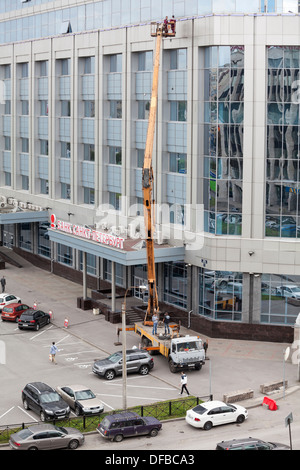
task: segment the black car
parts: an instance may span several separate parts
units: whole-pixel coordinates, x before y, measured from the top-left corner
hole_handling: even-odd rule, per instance
[[[123,368],[123,354],[121,350],[112,354],[105,359],[95,361],[92,370],[96,375],[105,377],[107,380],[111,380],[117,375],[121,375]],[[147,351],[142,351],[138,349],[134,349],[130,350],[126,350],[126,369],[127,373],[132,373],[136,372],[142,375],[147,375],[154,365],[153,358],[149,355]]]
[[[219,442],[216,447],[216,450],[290,450],[290,447],[284,444],[276,443],[272,442],[268,442],[258,439],[249,437],[249,438],[236,439],[225,441]]]
[[[30,409],[40,415],[41,421],[52,420],[68,417],[70,413],[70,408],[68,405],[52,387],[42,382],[31,382],[26,385],[22,391],[22,399],[23,405],[26,410],[30,410]]]
[[[149,435],[152,437],[156,436],[162,427],[162,423],[154,417],[142,417],[134,412],[123,412],[106,416],[97,427],[97,431],[105,438],[118,442],[122,441],[124,437],[128,437],[142,435]]]
[[[44,312],[40,310],[30,309],[28,309],[21,315],[18,321],[18,328],[21,329],[34,329],[37,331],[42,327],[50,323],[51,318],[49,314]]]

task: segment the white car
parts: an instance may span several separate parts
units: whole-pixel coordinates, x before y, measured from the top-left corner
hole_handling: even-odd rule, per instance
[[[12,303],[21,303],[21,298],[11,294],[9,294],[3,293],[5,294],[0,294],[0,312],[2,312],[3,307]]]
[[[185,421],[192,426],[206,430],[208,430],[215,426],[232,422],[241,423],[248,418],[248,411],[242,406],[234,404],[229,404],[219,401],[207,401],[196,406],[192,409],[187,411]]]
[[[291,298],[300,299],[300,287],[296,285],[283,285],[285,286],[276,287],[276,294],[282,296],[282,297]]]

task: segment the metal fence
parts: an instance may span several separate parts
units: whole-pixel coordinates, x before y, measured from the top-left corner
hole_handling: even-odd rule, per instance
[[[187,410],[204,401],[213,400],[213,395],[198,397],[190,396],[174,400],[160,402],[148,405],[140,405],[127,410],[137,412],[140,416],[152,416],[162,421],[168,419],[183,417],[185,416]],[[73,427],[83,432],[88,432],[95,431],[98,425],[105,416],[121,412],[125,410],[113,410],[115,411],[89,416],[83,416],[54,421],[47,421],[60,427]],[[29,422],[19,424],[3,426],[0,426],[0,444],[7,443],[11,434],[15,433],[27,427],[37,424],[37,422]]]

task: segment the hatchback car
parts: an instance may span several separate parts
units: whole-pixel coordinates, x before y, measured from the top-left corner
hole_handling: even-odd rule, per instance
[[[47,450],[63,448],[69,448],[73,450],[75,449],[84,442],[84,437],[81,432],[74,428],[64,427],[59,427],[48,423],[46,424],[38,424],[30,426],[10,436],[9,444],[12,449],[17,450]]]
[[[26,329],[34,329],[37,331],[42,327],[50,323],[51,318],[49,314],[44,312],[40,310],[35,310],[31,308],[22,313],[18,321],[18,328],[21,329],[25,328]]]
[[[147,375],[154,365],[153,359],[146,351],[142,351],[138,349],[126,350],[126,369],[127,373],[131,373],[136,372],[142,375]],[[121,375],[122,373],[123,355],[122,351],[114,353],[105,359],[95,361],[92,370],[96,375],[103,376],[108,380],[112,380],[116,375]]]
[[[277,443],[273,442],[268,442],[258,439],[249,437],[251,438],[234,439],[226,441],[219,442],[216,447],[216,450],[290,450],[290,447],[284,444]]]
[[[3,307],[1,317],[2,321],[10,321],[17,322],[20,317],[22,313],[30,308],[28,305],[20,303],[12,303],[7,306]]]
[[[59,394],[70,407],[74,410],[76,415],[98,414],[103,412],[104,408],[103,403],[95,395],[89,388],[82,385],[69,385],[71,386],[56,387],[56,390]]]
[[[157,435],[159,431],[162,427],[162,423],[154,417],[142,417],[134,412],[123,412],[106,416],[97,427],[97,431],[105,438],[118,442],[122,441],[124,437],[128,437],[142,435],[149,435],[153,437]]]
[[[243,407],[239,405],[227,404],[223,402],[219,401],[209,401],[200,404],[196,406],[192,409],[187,411],[186,416],[186,422],[191,425],[195,427],[205,429],[203,430],[208,430],[215,426],[232,422],[241,423],[248,417],[248,411]]]
[[[14,303],[21,303],[21,298],[18,297],[12,294],[0,294],[0,312],[2,312],[2,309],[7,305]]]
[[[33,382],[26,385],[22,391],[22,400],[25,411],[30,409],[40,415],[41,421],[51,420],[64,418],[69,416],[70,410],[69,406],[51,386],[41,382]]]

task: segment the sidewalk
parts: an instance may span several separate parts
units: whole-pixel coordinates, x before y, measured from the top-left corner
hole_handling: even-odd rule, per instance
[[[272,343],[214,338],[209,338],[191,330],[187,330],[190,335],[197,334],[204,340],[208,340],[208,359],[200,374],[190,374],[189,384],[193,393],[197,392],[201,396],[208,395],[210,385],[215,399],[222,399],[224,394],[239,390],[254,389],[254,398],[247,406],[251,406],[256,403],[261,405],[263,396],[259,391],[261,384],[286,379],[288,383],[285,393],[298,391],[300,384],[297,378],[297,366],[284,361],[284,352],[289,345],[284,343]],[[5,253],[18,261],[22,267],[18,267],[6,262],[6,268],[0,273],[6,277],[6,291],[20,296],[23,302],[32,306],[35,301],[40,309],[46,311],[53,311],[53,318],[52,323],[59,328],[64,328],[65,317],[69,319],[68,333],[72,334],[110,354],[118,347],[113,345],[117,340],[117,328],[121,326],[106,322],[103,315],[94,315],[92,310],[83,311],[77,308],[77,297],[82,297],[82,286],[38,268],[17,255],[10,250],[6,249]],[[127,348],[137,345],[137,338],[134,332],[128,332],[127,339]],[[137,299],[127,296],[126,301],[127,308],[140,303]],[[177,385],[178,378],[175,374],[170,374],[167,379]],[[116,299],[116,308],[120,311],[123,299]],[[109,298],[106,302],[110,304]]]

